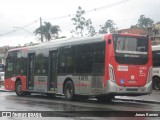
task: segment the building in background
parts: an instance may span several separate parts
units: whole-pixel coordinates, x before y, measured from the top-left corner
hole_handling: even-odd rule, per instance
[[[147,35],[147,31],[143,30],[145,29],[135,28],[129,28],[127,29],[122,29],[117,31],[117,33],[123,33],[134,34]]]
[[[152,41],[152,45],[159,45],[160,43],[160,23],[157,23],[153,25],[154,26],[148,27],[146,29],[146,30],[138,28],[131,28],[118,30],[116,33],[125,33],[136,34],[145,35],[149,35],[151,37]]]
[[[152,39],[152,44],[155,45],[159,45],[160,43],[160,23],[156,23],[158,24],[154,24],[152,27],[148,27],[147,32],[148,30],[148,35],[150,35]]]

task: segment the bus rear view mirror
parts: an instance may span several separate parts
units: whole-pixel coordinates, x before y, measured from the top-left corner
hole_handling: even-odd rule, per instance
[[[111,44],[111,39],[108,39],[108,44]]]

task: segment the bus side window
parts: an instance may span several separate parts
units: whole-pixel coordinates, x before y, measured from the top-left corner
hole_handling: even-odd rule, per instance
[[[36,74],[43,74],[46,75],[48,73],[48,60],[47,57],[44,56],[44,53],[43,54],[41,53],[37,55],[35,60],[35,72]],[[30,67],[32,68],[32,67],[34,67],[33,65],[33,63],[30,64],[31,65]],[[43,51],[44,52],[44,51]]]
[[[13,59],[7,59],[7,63],[8,63],[6,67],[6,71],[12,71],[13,69]]]
[[[87,44],[83,45],[77,45],[76,48],[76,54],[75,52],[76,59],[75,57],[76,61],[76,73],[81,74],[81,73],[90,74],[92,73],[92,69],[93,63],[94,53],[93,55],[94,51],[94,45],[92,44]]]
[[[104,66],[105,52],[105,43],[103,42],[101,43],[96,43],[94,46],[94,58],[93,69],[93,73],[96,74],[103,74],[104,72]]]
[[[154,51],[152,52],[153,58],[153,66],[156,67],[160,66],[160,51]]]
[[[74,71],[74,62],[73,55],[71,51],[71,47],[63,47],[65,48],[61,48],[59,58],[59,62],[58,67],[59,65],[58,69],[58,73],[73,73]]]

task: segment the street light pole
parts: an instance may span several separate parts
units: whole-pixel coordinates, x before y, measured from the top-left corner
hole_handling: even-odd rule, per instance
[[[41,42],[43,42],[43,38],[42,31],[42,18],[40,16],[40,24],[41,36]]]

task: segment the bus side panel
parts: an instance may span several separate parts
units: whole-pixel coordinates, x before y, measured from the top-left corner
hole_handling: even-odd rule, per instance
[[[109,62],[111,57],[113,53],[112,54],[113,49],[113,45],[112,36],[110,35],[106,35],[104,38],[106,42],[105,55],[105,68],[104,81],[104,89],[107,85],[106,84],[107,82],[106,81],[110,79],[109,72]],[[108,44],[108,40],[112,41],[110,42],[112,43]]]
[[[75,76],[69,75],[71,76],[58,76],[58,86],[57,90],[58,89],[57,93],[59,94],[63,94],[63,89],[64,91],[63,87],[65,86],[66,80],[71,80],[73,82],[75,91],[75,94],[84,95],[96,95],[103,94],[103,76],[87,76],[89,75],[84,76],[84,75]]]
[[[10,78],[6,79],[5,80],[5,89],[10,90],[15,90],[16,86],[15,87],[16,81],[17,80],[19,80],[17,79],[21,80],[22,84],[22,91],[26,91],[26,76],[17,76],[15,77]]]
[[[6,78],[4,82],[6,83],[4,83],[6,91],[7,90],[15,90],[15,81],[13,80],[10,79],[12,78],[7,78],[7,80]]]
[[[27,84],[26,80],[26,76],[19,76],[20,80],[21,78],[22,84],[22,91],[26,91],[27,86],[26,82]]]
[[[57,93],[59,94],[63,94],[63,87],[66,85],[64,84],[67,80],[71,80],[73,82],[75,90],[75,94],[79,94],[79,77],[77,76],[67,75],[65,76],[58,76],[57,79],[57,91],[58,89]]]

